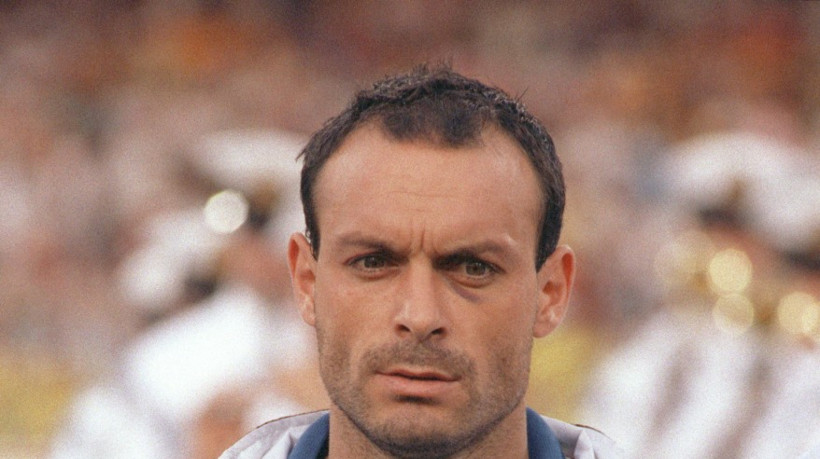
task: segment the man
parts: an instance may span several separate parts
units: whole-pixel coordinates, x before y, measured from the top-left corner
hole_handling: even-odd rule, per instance
[[[226,452],[223,457],[353,458],[394,457],[465,457],[502,458],[605,457],[616,454],[611,441],[594,430],[568,425],[536,414],[524,406],[533,338],[547,335],[557,327],[565,314],[574,276],[574,254],[567,246],[558,246],[564,202],[563,179],[552,141],[539,122],[519,103],[502,92],[448,70],[421,68],[406,75],[388,79],[358,94],[350,106],[315,134],[303,151],[301,191],[308,232],[294,235],[289,242],[289,260],[294,291],[303,319],[316,329],[322,378],[332,402],[329,411],[287,418],[263,425]]]

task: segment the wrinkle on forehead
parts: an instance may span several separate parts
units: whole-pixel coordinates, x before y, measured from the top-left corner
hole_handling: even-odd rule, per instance
[[[431,236],[441,239],[461,238],[471,234],[475,237],[480,229],[498,234],[532,233],[533,244],[536,239],[541,199],[537,178],[526,156],[511,139],[486,132],[481,147],[446,148],[423,142],[391,140],[377,130],[363,128],[354,132],[327,163],[317,178],[316,193],[317,222],[324,238],[362,225],[401,234],[414,240],[414,245]]]
[[[386,195],[399,196],[405,196],[422,199],[445,199],[450,197],[450,193],[447,191],[441,191],[437,192],[411,189],[407,188],[402,188],[400,189],[386,190]],[[420,204],[424,204],[421,201]]]

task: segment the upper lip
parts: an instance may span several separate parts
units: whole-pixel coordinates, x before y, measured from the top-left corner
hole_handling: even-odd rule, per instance
[[[411,368],[395,367],[379,373],[390,376],[398,376],[411,379],[430,380],[451,381],[455,381],[457,378],[449,374],[433,369],[413,369]]]

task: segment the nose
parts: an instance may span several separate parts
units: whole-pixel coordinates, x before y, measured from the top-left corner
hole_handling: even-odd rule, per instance
[[[447,317],[444,307],[441,280],[437,278],[435,270],[432,266],[416,265],[410,263],[401,280],[402,286],[398,300],[399,304],[398,311],[395,317],[395,331],[402,338],[414,338],[420,342],[432,339],[441,339],[446,335],[448,330]]]

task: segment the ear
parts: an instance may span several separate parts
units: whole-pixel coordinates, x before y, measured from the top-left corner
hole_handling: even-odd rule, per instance
[[[559,246],[545,262],[537,273],[537,279],[539,288],[538,297],[538,308],[533,333],[536,338],[545,336],[552,332],[562,321],[566,313],[575,276],[575,254],[569,246]]]
[[[316,260],[313,255],[310,244],[304,235],[300,233],[295,233],[289,238],[288,249],[288,260],[294,297],[297,303],[301,316],[305,322],[312,326],[315,326],[314,288],[315,282]]]

